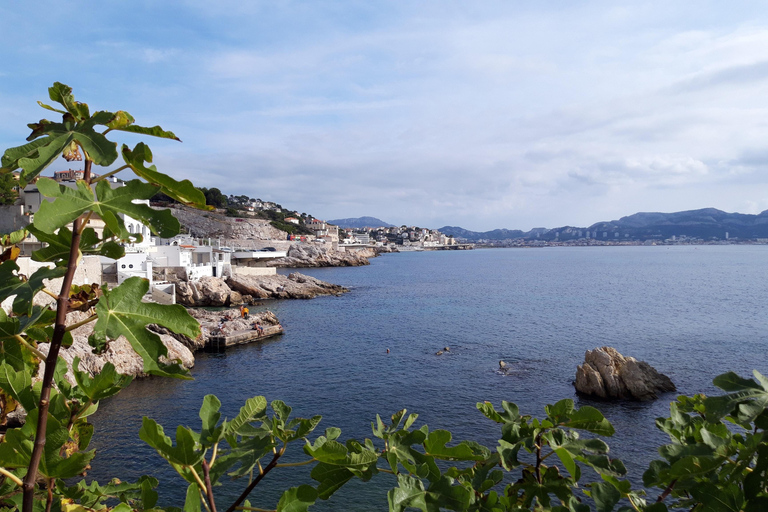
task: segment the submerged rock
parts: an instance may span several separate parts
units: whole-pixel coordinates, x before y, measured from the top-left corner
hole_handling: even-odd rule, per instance
[[[677,390],[669,377],[660,373],[644,361],[638,361],[631,357],[624,356],[611,347],[602,347],[585,353],[585,362],[577,367],[575,386],[577,391],[586,395],[596,396],[601,398],[620,399],[651,400],[657,397],[656,393],[673,391]]]

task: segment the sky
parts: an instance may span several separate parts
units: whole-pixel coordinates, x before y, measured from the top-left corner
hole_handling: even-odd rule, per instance
[[[0,149],[21,145],[29,133],[26,124],[50,116],[36,104],[56,80],[72,86],[76,98],[96,110],[127,110],[144,126],[159,125],[178,134],[183,143],[127,135],[119,141],[132,145],[144,139],[152,148],[158,170],[201,186],[272,202],[325,219],[373,216],[392,224],[437,228],[449,225],[477,231],[589,225],[644,211],[669,212],[712,207],[730,212],[759,213],[768,207],[768,6],[754,1],[573,2],[559,1],[289,1],[48,1],[0,3]],[[71,166],[61,159],[45,175]]]

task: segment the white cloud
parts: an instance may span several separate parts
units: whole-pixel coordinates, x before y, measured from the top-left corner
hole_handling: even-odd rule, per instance
[[[18,145],[25,123],[40,117],[32,100],[45,98],[45,88],[55,79],[74,85],[76,96],[99,108],[126,108],[143,124],[158,124],[179,134],[185,144],[152,143],[159,167],[206,186],[268,199],[326,218],[374,215],[394,224],[456,225],[479,230],[592,223],[646,210],[668,211],[709,206],[725,209],[759,208],[768,194],[763,154],[768,134],[768,98],[763,94],[768,73],[768,16],[747,2],[730,5],[655,2],[641,5],[592,2],[556,6],[502,2],[230,2],[215,4],[190,1],[170,7],[148,3],[115,12],[89,10],[87,27],[69,34],[66,46],[54,37],[59,7],[30,27],[22,14],[4,11],[14,22],[1,40],[5,79],[0,95],[24,107],[4,112],[20,130],[0,132],[4,146]],[[39,34],[34,44],[25,42],[28,33]]]

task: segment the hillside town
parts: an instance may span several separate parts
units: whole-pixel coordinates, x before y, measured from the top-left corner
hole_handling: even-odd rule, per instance
[[[140,277],[148,280],[150,285],[146,300],[162,303],[182,303],[189,306],[219,306],[249,303],[266,298],[305,297],[328,293],[335,294],[343,292],[332,285],[299,277],[278,275],[277,268],[367,265],[370,258],[386,252],[472,248],[471,244],[458,244],[455,239],[438,231],[406,226],[386,228],[342,228],[307,214],[288,210],[276,203],[239,196],[226,197],[216,189],[203,189],[208,201],[218,207],[212,211],[200,211],[169,201],[161,195],[150,200],[133,200],[134,203],[157,209],[169,208],[182,225],[182,233],[172,238],[156,237],[147,226],[125,214],[120,215],[132,242],[125,245],[125,255],[115,260],[104,254],[85,257],[84,265],[88,282],[120,284],[130,277]],[[42,195],[36,180],[22,189],[17,188],[13,203],[0,206],[0,233],[7,233],[29,227],[44,200],[53,200]],[[48,239],[28,231],[26,237],[18,246],[21,250],[20,264],[28,275],[41,265],[30,258],[33,252],[47,246]],[[55,171],[52,179],[60,185],[76,189],[82,170]],[[99,239],[103,237],[106,225],[103,219],[94,214],[88,221],[88,226]],[[113,176],[106,180],[114,190],[126,184]]]

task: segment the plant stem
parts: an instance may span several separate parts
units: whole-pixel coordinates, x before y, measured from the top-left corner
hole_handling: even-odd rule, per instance
[[[309,460],[301,462],[289,463],[276,464],[276,467],[295,467],[307,465],[312,463],[316,461],[314,458]]]
[[[47,420],[54,374],[59,352],[66,329],[66,319],[69,295],[78,261],[80,238],[80,219],[76,219],[73,223],[72,237],[68,265],[57,300],[56,318],[48,355],[45,361],[45,370],[42,383],[41,395],[38,408],[38,416],[33,450],[31,454],[28,470],[23,482],[23,493],[22,508],[23,512],[33,512],[36,480],[46,440]],[[91,174],[92,161],[86,160],[84,168],[84,181],[89,182]]]
[[[9,471],[4,468],[0,467],[0,474],[6,477],[15,483],[17,486],[22,487],[23,485],[23,481],[18,477]]]
[[[656,502],[662,502],[672,491],[677,481],[677,479],[673,479],[670,483],[660,496],[657,498]]]
[[[104,174],[92,180],[91,183],[92,184],[102,181],[114,175],[123,170],[130,168],[130,166],[126,164],[114,170]],[[106,133],[110,130],[106,130],[108,131],[103,133]]]
[[[537,482],[540,484],[542,483],[541,472],[541,465],[542,461],[541,452],[541,434],[536,435],[536,457],[535,474]]]
[[[196,471],[193,466],[187,466],[193,475],[202,492],[206,494],[208,493],[208,490],[206,486],[203,482],[199,475]]]
[[[46,356],[36,348],[31,345],[28,341],[18,334],[13,337],[20,343],[33,353],[35,356],[42,360],[46,358]]]
[[[51,297],[55,300],[59,299],[58,298],[58,295],[57,295],[51,291],[46,288],[43,288],[42,291]]]
[[[284,448],[281,450],[276,452],[268,465],[264,469],[243,492],[232,505],[228,508],[226,512],[234,512],[242,503],[246,499],[250,493],[269,471],[277,465],[277,462],[284,452]]]
[[[49,479],[47,482],[47,498],[45,512],[50,512],[53,501],[53,488],[55,479]]]
[[[82,234],[82,233],[87,226],[88,223],[93,213],[92,211],[91,211],[86,214],[86,216],[83,220],[80,227],[80,234]]]
[[[67,332],[74,330],[93,321],[98,319],[98,315],[95,314],[81,321],[74,324],[69,325],[66,329]]]
[[[214,464],[217,454],[219,444],[218,442],[214,445],[213,450],[213,451],[210,462],[210,466],[211,468]]]
[[[211,512],[217,512],[214,500],[213,491],[210,478],[209,469],[210,469],[206,460],[204,458],[202,462],[202,467],[204,476],[205,484],[207,491],[207,496],[210,507]]]

